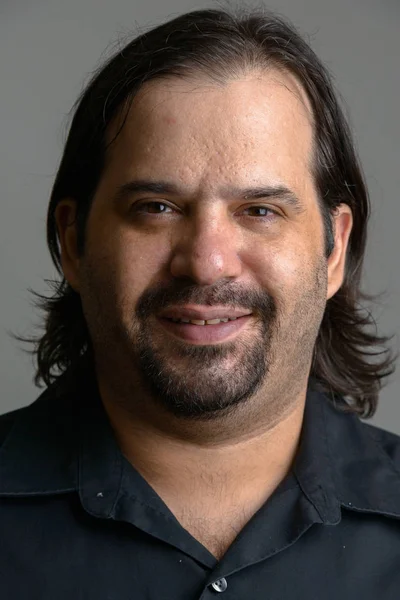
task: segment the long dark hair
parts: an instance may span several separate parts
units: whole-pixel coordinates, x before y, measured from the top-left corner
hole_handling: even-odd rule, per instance
[[[86,220],[104,166],[107,149],[121,131],[133,98],[144,82],[165,77],[183,77],[195,74],[204,74],[216,81],[224,81],[253,69],[273,67],[291,72],[298,78],[308,95],[314,113],[314,173],[325,230],[325,255],[329,257],[334,245],[332,214],[340,202],[349,205],[353,213],[353,226],[347,254],[345,278],[340,290],[328,301],[315,346],[311,374],[320,387],[333,397],[343,396],[350,401],[346,409],[366,417],[374,415],[383,379],[393,373],[396,358],[387,343],[391,338],[377,335],[375,322],[371,314],[360,302],[374,299],[361,291],[360,284],[370,208],[368,195],[348,125],[335,93],[330,75],[311,48],[287,21],[265,10],[228,12],[217,10],[201,10],[182,15],[137,37],[117,53],[97,71],[75,105],[75,111],[48,207],[47,228],[48,247],[61,279],[52,283],[54,294],[49,297],[37,294],[37,305],[45,311],[43,336],[23,340],[35,343],[33,352],[37,361],[35,383],[49,385],[67,369],[77,364],[80,356],[91,352],[91,344],[79,296],[69,285],[62,273],[58,235],[55,219],[55,210],[60,200],[71,196],[77,203],[78,251],[84,253]],[[109,124],[117,115],[122,117],[121,125],[113,140],[105,140]]]

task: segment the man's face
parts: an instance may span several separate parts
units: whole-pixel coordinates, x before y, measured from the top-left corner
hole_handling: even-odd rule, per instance
[[[172,79],[147,83],[135,98],[126,123],[111,151],[88,218],[85,252],[79,263],[79,288],[99,371],[117,389],[131,389],[130,384],[135,381],[137,392],[130,402],[140,402],[141,394],[179,417],[210,419],[254,398],[270,395],[308,376],[312,353],[327,299],[327,262],[324,256],[324,232],[310,165],[312,156],[312,118],[303,94],[293,77],[275,71],[252,75],[218,86],[211,82]],[[198,319],[241,316],[238,320],[217,324],[174,323],[172,319],[193,317]]]

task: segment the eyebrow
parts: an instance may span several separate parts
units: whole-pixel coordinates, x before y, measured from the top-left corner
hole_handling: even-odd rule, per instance
[[[301,214],[305,212],[306,208],[304,204],[293,191],[283,185],[266,185],[247,188],[242,188],[229,186],[221,189],[221,195],[224,199],[231,198],[239,198],[247,200],[257,200],[265,198],[273,198],[292,209],[294,213]],[[127,182],[118,187],[112,202],[118,203],[126,199],[133,194],[141,193],[168,194],[177,196],[185,194],[179,187],[172,183],[164,181],[156,181],[139,179]]]

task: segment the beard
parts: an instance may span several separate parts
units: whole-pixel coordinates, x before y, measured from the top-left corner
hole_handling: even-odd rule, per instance
[[[141,375],[141,379],[156,402],[176,416],[185,418],[207,420],[215,417],[216,413],[225,415],[237,405],[254,396],[262,384],[268,371],[268,360],[276,311],[272,299],[264,294],[256,293],[250,294],[232,286],[206,292],[193,288],[172,291],[174,299],[171,303],[171,289],[167,294],[169,299],[167,305],[177,305],[186,303],[208,305],[221,304],[225,306],[248,308],[250,302],[253,312],[255,305],[260,316],[252,326],[254,332],[239,333],[236,340],[220,344],[206,345],[193,345],[169,336],[152,334],[152,321],[151,316],[159,303],[160,291],[165,301],[166,290],[157,289],[146,293],[138,304],[137,321],[140,325],[135,344],[137,367]],[[127,332],[126,341],[132,338],[132,333]]]
[[[109,277],[106,285],[101,284],[103,279],[93,266],[87,263],[85,287],[82,302],[98,369],[107,379],[120,398],[134,410],[134,405],[149,397],[169,413],[186,420],[208,421],[227,415],[253,398],[270,376],[286,378],[300,374],[309,364],[326,302],[326,262],[321,260],[311,278],[308,272],[308,288],[303,277],[301,290],[291,290],[291,297],[296,296],[296,301],[290,310],[278,307],[276,300],[265,291],[250,290],[234,282],[206,288],[184,285],[176,280],[168,286],[159,284],[143,292],[130,316],[124,319],[120,317],[119,304]],[[156,321],[155,316],[161,309],[190,303],[211,306],[217,304],[252,311],[252,319],[246,331],[241,331],[232,342],[209,345],[193,345],[167,334]]]

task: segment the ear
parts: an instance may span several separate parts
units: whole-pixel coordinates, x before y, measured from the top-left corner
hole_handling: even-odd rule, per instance
[[[353,224],[353,218],[351,208],[346,204],[340,204],[335,210],[333,214],[333,222],[335,246],[328,260],[328,276],[327,299],[331,298],[340,288],[344,280],[346,255],[349,239]]]
[[[77,241],[76,218],[76,202],[72,199],[65,199],[60,201],[55,210],[55,218],[60,242],[61,252],[61,264],[65,278],[75,291],[79,293],[79,266],[80,262],[78,254]]]

